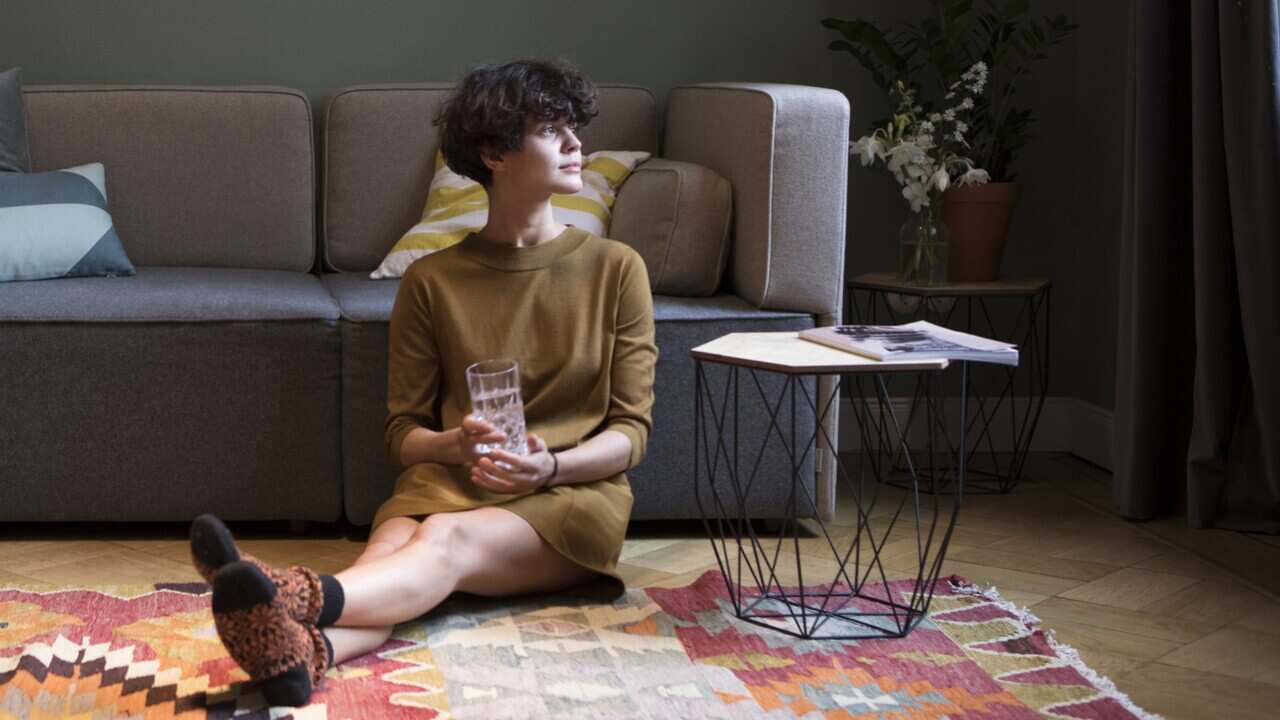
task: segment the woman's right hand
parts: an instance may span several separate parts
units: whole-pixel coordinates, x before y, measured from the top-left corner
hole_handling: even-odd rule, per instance
[[[485,453],[477,453],[476,445],[499,445],[506,440],[506,435],[484,420],[469,413],[463,420],[457,438],[457,444],[463,465],[472,465],[481,457],[485,457]]]

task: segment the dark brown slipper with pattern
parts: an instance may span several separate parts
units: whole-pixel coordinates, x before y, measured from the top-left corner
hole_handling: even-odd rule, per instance
[[[310,699],[317,662],[316,637],[308,627],[291,618],[277,600],[278,591],[274,583],[258,568],[244,561],[236,561],[223,566],[214,577],[212,606],[217,632],[229,654],[252,679],[258,682],[265,698],[272,705],[301,706]],[[319,662],[327,662],[327,653],[322,649]]]
[[[332,666],[333,660],[329,643],[325,640],[322,629],[314,625],[304,625],[311,639],[314,652],[310,668],[312,687],[318,686],[321,682],[328,669]]]
[[[299,566],[292,566],[286,569],[275,568],[246,553],[240,552],[230,532],[218,518],[210,514],[203,514],[193,521],[190,530],[190,545],[194,566],[207,583],[212,585],[214,577],[221,568],[236,561],[244,561],[258,568],[273,582],[281,594],[281,602],[291,617],[299,622],[315,624],[319,618],[323,604],[323,593],[319,576],[312,570]]]

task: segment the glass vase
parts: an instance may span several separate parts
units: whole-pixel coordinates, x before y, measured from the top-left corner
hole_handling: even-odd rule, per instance
[[[933,206],[924,206],[917,212],[913,212],[903,224],[900,231],[900,249],[899,272],[903,283],[925,286],[935,286],[946,284],[949,258],[950,232],[939,216],[939,212]]]

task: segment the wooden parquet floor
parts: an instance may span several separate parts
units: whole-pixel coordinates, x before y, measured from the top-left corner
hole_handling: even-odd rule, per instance
[[[1189,530],[1180,517],[1139,524],[1122,521],[1109,511],[1109,474],[1070,456],[1033,453],[1024,481],[1011,495],[966,497],[942,572],[997,587],[1005,598],[1030,609],[1063,642],[1077,648],[1088,665],[1110,678],[1140,706],[1169,718],[1280,718],[1280,540],[1229,532]],[[0,528],[0,585],[89,586],[108,583],[198,581],[189,563],[184,526],[44,524]],[[634,523],[622,555],[621,571],[631,586],[679,586],[717,566],[699,522],[672,523]],[[235,525],[246,549],[271,563],[303,563],[326,573],[341,570],[359,554],[363,538],[357,529],[315,526],[299,536],[278,525]],[[841,501],[829,531],[848,532],[857,514],[850,503]],[[805,544],[805,568],[822,568],[825,542]],[[912,559],[888,553],[887,569],[905,571]]]

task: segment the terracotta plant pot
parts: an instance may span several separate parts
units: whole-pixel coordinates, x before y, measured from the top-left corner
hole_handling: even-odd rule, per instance
[[[985,184],[951,187],[941,197],[941,219],[951,231],[951,241],[948,277],[949,282],[976,282],[997,280],[1012,211],[1016,201],[1018,189],[1016,183],[989,183]]]

